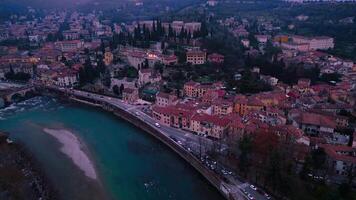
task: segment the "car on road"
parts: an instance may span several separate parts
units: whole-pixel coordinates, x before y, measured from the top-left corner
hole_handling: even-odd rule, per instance
[[[176,142],[181,145],[184,144],[179,140]]]
[[[136,117],[137,116],[140,116],[140,113],[139,112],[135,112]]]
[[[267,198],[265,199],[271,199],[271,196],[266,193],[263,195]]]
[[[257,191],[257,187],[253,185],[250,185],[250,188],[256,191]]]
[[[247,196],[250,200],[254,200],[255,198],[250,194],[247,195]]]
[[[248,193],[245,189],[241,189],[243,193],[247,195]]]
[[[159,123],[155,123],[155,126],[159,128],[161,127]]]
[[[173,141],[177,142],[177,139],[175,137],[171,136],[169,136]]]

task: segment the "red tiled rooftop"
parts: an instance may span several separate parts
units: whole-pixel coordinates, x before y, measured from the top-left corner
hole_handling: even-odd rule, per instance
[[[327,127],[334,128],[336,128],[336,124],[331,117],[318,114],[312,113],[302,113],[301,118],[301,122],[305,124],[308,124]]]
[[[211,123],[218,126],[225,127],[231,122],[229,118],[222,116],[211,115],[205,114],[200,113],[193,116],[192,120],[202,122],[206,122]]]
[[[356,149],[353,148],[348,146],[338,145],[327,144],[323,144],[319,146],[322,148],[323,148],[328,156],[335,160],[338,160],[346,162],[350,162],[356,164]]]

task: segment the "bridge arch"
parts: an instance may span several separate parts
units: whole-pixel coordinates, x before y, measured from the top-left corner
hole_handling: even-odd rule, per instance
[[[10,98],[11,100],[11,102],[16,102],[21,101],[21,100],[23,97],[24,96],[20,93],[15,93],[13,94],[12,94]]]
[[[27,99],[28,98],[34,97],[35,96],[35,92],[33,90],[29,90],[25,92],[23,96],[24,97]]]

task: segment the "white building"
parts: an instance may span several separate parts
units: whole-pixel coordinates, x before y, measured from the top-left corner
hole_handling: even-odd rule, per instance
[[[77,73],[73,71],[68,70],[57,73],[57,76],[55,84],[61,87],[71,87],[75,86],[78,82],[78,80]]]
[[[334,39],[330,37],[323,36],[313,37],[296,36],[298,35],[291,37],[294,43],[299,44],[308,44],[309,46],[309,50],[325,50],[329,49],[334,48]]]

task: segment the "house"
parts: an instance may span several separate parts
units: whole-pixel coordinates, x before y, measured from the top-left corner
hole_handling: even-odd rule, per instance
[[[232,113],[234,109],[234,105],[232,101],[227,99],[220,98],[215,100],[214,100],[212,104],[212,111],[213,115],[226,115]]]
[[[124,87],[125,88],[136,88],[136,84],[137,80],[138,79],[125,77],[123,78],[110,78],[111,82],[110,87],[111,85],[111,89],[112,91],[114,86],[120,87],[122,84]]]
[[[284,49],[293,50],[295,50],[303,52],[309,51],[309,44],[307,43],[302,43],[288,42],[284,42],[286,43],[281,43],[281,47]]]
[[[256,111],[261,110],[265,107],[264,106],[263,102],[259,99],[252,96],[251,97],[247,97],[243,95],[236,95],[234,99],[234,112],[239,114],[242,116],[246,115],[247,114],[252,111]]]
[[[184,29],[188,32],[193,33],[200,30],[201,28],[201,23],[199,22],[189,22],[184,24]]]
[[[208,0],[207,3],[207,5],[214,7],[215,6],[219,3],[218,2],[217,0]]]
[[[208,90],[203,96],[201,100],[201,101],[205,103],[212,104],[212,102],[219,98],[221,98],[225,96],[226,92],[225,90],[221,89],[208,89]]]
[[[106,51],[104,54],[104,59],[103,60],[105,64],[106,65],[110,65],[112,63],[114,58],[113,53],[109,52],[111,51]]]
[[[249,116],[252,118],[258,119],[259,120],[264,123],[271,125],[271,126],[282,125],[286,124],[287,119],[286,118],[281,110],[274,108],[269,107],[264,110],[252,111]]]
[[[171,122],[170,111],[168,108],[168,107],[153,106],[152,109],[152,115],[154,119],[158,121],[162,124],[167,126],[171,126]]]
[[[220,139],[227,135],[229,128],[230,121],[229,118],[222,116],[210,115],[202,113],[198,113],[193,116],[191,120],[191,126],[190,130],[198,134],[201,134],[218,139]]]
[[[195,92],[196,88],[199,84],[199,83],[192,81],[188,81],[190,82],[185,83],[183,88],[184,92],[184,96],[185,95],[189,97],[194,97],[196,96]]]
[[[267,42],[269,38],[269,36],[267,35],[255,35],[255,37],[259,43],[263,43],[263,44],[267,43]]]
[[[79,40],[74,40],[70,41],[61,41],[55,42],[55,48],[61,50],[63,52],[74,52],[79,50],[83,48],[84,46],[84,42]]]
[[[301,112],[298,116],[294,118],[293,123],[296,127],[298,127],[303,130],[306,134],[313,136],[317,136],[321,134],[329,134],[327,135],[333,134],[337,124],[336,123],[333,119],[333,118],[328,116],[315,113],[305,112]]]
[[[243,137],[245,133],[245,126],[242,122],[242,118],[237,114],[231,114],[227,116],[229,118],[231,122],[229,126],[229,129],[228,134],[229,138],[234,139],[236,141],[237,141]]]
[[[223,85],[219,82],[212,84],[202,84],[192,81],[188,81],[190,82],[185,83],[183,87],[183,91],[185,96],[193,98],[202,98],[209,90],[214,89],[220,89],[222,86]]]
[[[224,62],[224,56],[220,54],[214,53],[209,55],[208,56],[208,61],[212,63],[219,64],[225,63]]]
[[[158,106],[162,107],[166,107],[170,105],[174,105],[176,104],[178,99],[177,96],[170,94],[162,92],[159,92],[156,96],[156,103],[154,103]]]
[[[247,39],[242,39],[241,41],[242,45],[246,48],[249,48],[250,44],[250,41]]]
[[[78,40],[80,38],[80,34],[76,31],[70,30],[65,30],[67,31],[63,31],[62,33],[65,40]]]
[[[183,129],[188,130],[190,129],[190,125],[192,116],[196,113],[196,110],[195,110],[190,107],[182,105],[178,106],[168,106],[164,107],[158,106],[153,106],[152,110],[153,118],[157,120],[161,123],[165,125]]]
[[[313,37],[307,37],[295,35],[293,36],[291,36],[291,38],[294,43],[301,44],[308,44],[309,46],[309,50],[325,50],[329,49],[334,48],[334,39],[330,37],[323,36]]]
[[[139,86],[143,86],[148,83],[155,83],[161,81],[161,76],[158,72],[157,74],[153,69],[140,69],[138,75],[139,75],[138,80],[138,82]]]
[[[250,34],[249,33],[243,26],[240,26],[236,28],[237,29],[232,30],[233,35],[236,37],[246,37]]]
[[[56,84],[56,81],[55,80],[57,76],[57,72],[56,71],[46,70],[38,70],[37,75],[38,73],[38,80],[43,84],[48,86]]]
[[[139,98],[138,91],[138,89],[134,88],[124,88],[123,93],[122,91],[122,95],[123,101],[124,101],[131,104],[135,103]]]
[[[327,156],[327,162],[332,176],[335,176],[347,179],[349,176],[353,176],[356,172],[356,149],[349,146],[338,145],[326,144],[322,144],[321,143],[320,148],[324,149],[325,152]]]
[[[192,65],[197,65],[204,64],[206,61],[206,52],[198,50],[191,50],[186,53],[186,62],[189,63],[194,64]]]
[[[126,57],[129,64],[137,69],[139,69],[145,61],[147,54],[145,52],[141,51],[129,51],[128,53],[127,51]]]
[[[272,76],[266,75],[260,75],[260,79],[266,83],[272,86],[274,86],[278,84],[278,79]]]
[[[78,82],[78,73],[76,71],[69,69],[63,69],[65,70],[61,70],[57,73],[56,80],[55,84],[61,87],[71,87],[75,86]]]
[[[178,58],[174,55],[165,55],[167,56],[163,56],[162,61],[163,64],[166,65],[174,65],[178,63]]]

